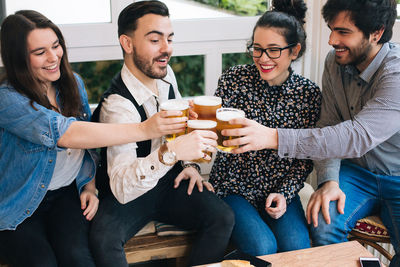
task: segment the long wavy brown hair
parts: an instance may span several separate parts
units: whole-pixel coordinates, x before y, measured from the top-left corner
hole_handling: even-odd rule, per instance
[[[14,87],[16,91],[28,97],[31,101],[31,105],[34,109],[33,101],[49,109],[54,108],[47,97],[44,84],[33,73],[30,62],[27,40],[28,34],[35,29],[44,29],[48,28],[53,30],[57,36],[64,53],[61,59],[60,68],[60,78],[52,83],[59,92],[61,113],[65,116],[79,116],[81,113],[81,101],[76,80],[68,60],[64,38],[59,28],[51,21],[40,13],[32,10],[21,10],[12,15],[9,15],[3,22],[1,26],[0,40],[1,44],[1,56],[5,70],[5,75],[1,78],[1,82],[6,81]]]

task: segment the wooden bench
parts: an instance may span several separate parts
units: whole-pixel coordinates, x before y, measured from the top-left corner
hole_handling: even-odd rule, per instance
[[[182,259],[187,256],[191,248],[191,245],[194,238],[193,234],[174,236],[159,236],[155,233],[141,236],[136,236],[130,239],[125,245],[125,250],[126,256],[128,263],[135,263],[144,262],[152,260],[169,259],[176,259],[176,264],[177,266],[181,265]]]
[[[178,266],[185,266],[185,258],[189,253],[194,236],[193,234],[174,236],[159,236],[155,233],[139,236],[135,236],[128,241],[125,245],[125,251],[128,264],[145,262],[153,260],[169,259],[173,260],[173,265]],[[0,267],[9,267],[8,265],[4,265],[0,262]]]

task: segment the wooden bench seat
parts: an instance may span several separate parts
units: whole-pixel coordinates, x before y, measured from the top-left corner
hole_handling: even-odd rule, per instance
[[[191,245],[194,238],[193,234],[174,236],[159,236],[155,233],[148,234],[139,236],[135,236],[128,241],[125,245],[125,251],[127,260],[129,264],[135,263],[139,263],[148,261],[152,260],[169,259],[176,259],[176,266],[185,265],[179,260],[187,256],[191,248]],[[9,267],[1,263],[0,263],[0,267]]]
[[[136,263],[150,261],[150,260],[169,259],[182,258],[188,255],[194,236],[193,234],[186,235],[172,236],[159,236],[154,233],[140,236],[136,236],[130,239],[125,245],[125,250],[126,256],[128,263]]]

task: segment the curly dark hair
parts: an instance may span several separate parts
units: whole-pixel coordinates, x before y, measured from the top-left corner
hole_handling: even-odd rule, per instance
[[[303,0],[272,0],[272,11],[266,11],[258,20],[253,30],[253,33],[251,39],[248,44],[250,47],[253,43],[255,30],[259,27],[267,28],[272,27],[277,28],[285,39],[288,44],[295,44],[300,43],[301,47],[297,59],[302,56],[306,48],[306,34],[303,26],[305,22],[305,18],[307,7]]]
[[[375,32],[383,28],[384,32],[378,43],[386,43],[392,38],[393,28],[397,15],[397,5],[396,0],[328,0],[326,4],[323,6],[322,13],[324,20],[328,23],[332,22],[340,12],[346,11],[349,12],[351,20],[354,22],[355,26],[361,30],[366,38],[369,38],[370,34]]]

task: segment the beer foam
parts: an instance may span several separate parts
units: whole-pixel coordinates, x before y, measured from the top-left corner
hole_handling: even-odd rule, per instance
[[[226,110],[226,111],[217,112],[216,115],[217,120],[224,121],[230,121],[231,119],[238,118],[244,118],[245,116],[244,112],[239,110],[239,111],[230,110]]]
[[[217,124],[215,121],[209,120],[188,120],[187,123],[187,127],[194,129],[210,129],[215,128]]]
[[[188,101],[179,99],[172,99],[162,102],[160,105],[160,109],[165,111],[178,110],[180,111],[185,110],[189,108],[189,104]]]
[[[223,100],[219,97],[213,96],[199,96],[194,98],[194,104],[204,106],[214,106],[221,105],[222,101]]]

